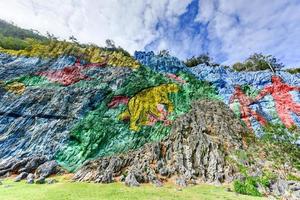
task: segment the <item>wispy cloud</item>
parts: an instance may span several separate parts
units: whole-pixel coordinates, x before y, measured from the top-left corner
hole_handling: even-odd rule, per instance
[[[218,61],[228,65],[237,61],[241,61],[254,52],[260,52],[273,55],[279,58],[286,64],[292,66],[300,66],[300,0],[274,0],[270,1],[260,0],[148,0],[141,1],[133,0],[40,0],[0,0],[0,6],[1,10],[0,17],[13,22],[23,27],[36,29],[44,33],[48,31],[62,38],[66,38],[73,35],[82,42],[92,42],[100,45],[104,45],[105,40],[109,38],[133,53],[134,50],[151,50],[158,51],[164,49],[169,49],[171,53],[183,59],[198,54],[208,52]]]
[[[228,64],[244,59],[252,53],[257,52],[261,52],[267,54],[272,54],[281,59],[286,64],[293,66],[300,65],[300,5],[300,1],[296,0],[275,0],[271,1],[257,0],[199,0],[199,12],[196,21],[208,24],[208,35],[210,40],[209,51],[212,55],[220,58],[219,54],[223,54],[220,60]]]

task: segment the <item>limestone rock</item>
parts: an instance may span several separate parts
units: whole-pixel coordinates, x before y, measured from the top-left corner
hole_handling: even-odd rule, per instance
[[[54,184],[58,182],[56,179],[47,179],[46,182],[48,184]]]
[[[125,184],[128,186],[132,187],[136,187],[140,186],[139,182],[138,182],[134,173],[129,173],[125,179]]]
[[[176,184],[181,187],[186,187],[188,184],[186,179],[182,177],[176,179]]]
[[[29,184],[33,184],[34,182],[34,176],[32,173],[28,174],[26,183],[27,182]]]
[[[162,181],[158,175],[169,176],[178,176],[183,178],[186,184],[193,183],[197,179],[207,182],[221,183],[225,181],[225,170],[226,166],[225,157],[231,150],[243,148],[242,143],[242,137],[246,130],[235,117],[231,110],[221,102],[211,102],[203,100],[193,103],[191,111],[177,119],[172,126],[171,134],[164,141],[148,144],[136,151],[129,151],[128,153],[107,157],[92,161],[88,161],[82,168],[78,170],[74,177],[74,180],[83,181],[91,181],[98,182],[100,177],[102,178],[107,171],[111,172],[113,178],[119,176],[126,170],[128,174],[125,179],[125,184],[131,186],[137,186],[142,183],[146,183],[151,182],[155,184]],[[226,172],[226,176],[231,176],[234,174]]]
[[[37,168],[35,172],[35,176],[38,177],[45,177],[45,178],[49,177],[49,176],[57,173],[58,171],[58,167],[59,167],[56,161],[54,160],[50,161],[48,161],[44,163]]]
[[[23,172],[17,176],[14,181],[17,182],[21,181],[22,180],[27,178],[28,174],[27,172]]]
[[[37,184],[44,184],[45,182],[45,177],[40,177],[34,182]]]
[[[45,162],[46,162],[47,158],[45,157],[36,157],[32,158],[29,162],[26,163],[25,167],[18,170],[19,173],[26,172],[28,173],[33,172],[41,165]]]

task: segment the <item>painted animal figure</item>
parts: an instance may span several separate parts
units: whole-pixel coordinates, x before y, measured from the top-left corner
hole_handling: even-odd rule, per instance
[[[231,104],[236,100],[238,100],[240,108],[241,116],[240,116],[250,130],[254,130],[252,128],[251,121],[251,117],[252,117],[258,121],[262,126],[265,126],[267,123],[266,119],[264,117],[254,110],[250,108],[250,106],[253,102],[252,99],[251,99],[242,91],[241,86],[237,85],[235,87],[235,91],[231,97],[229,101],[229,104]]]
[[[128,108],[122,113],[118,116],[121,120],[130,119],[130,129],[133,131],[140,131],[140,126],[145,125],[149,125],[153,124],[153,118],[155,118],[154,122],[155,121],[164,121],[167,125],[167,113],[173,112],[174,108],[173,103],[169,99],[168,94],[173,93],[177,93],[179,90],[179,86],[175,84],[162,84],[162,85],[150,88],[145,89],[140,92],[131,98],[128,102]],[[162,107],[166,106],[166,112]]]
[[[278,115],[282,122],[286,127],[290,128],[296,125],[292,117],[292,113],[294,113],[299,116],[300,116],[300,103],[294,101],[292,95],[289,93],[292,91],[300,91],[300,87],[296,86],[292,86],[287,84],[283,81],[281,77],[274,75],[271,78],[272,85],[266,86],[259,94],[255,100],[258,101],[268,95],[270,95],[273,97]]]

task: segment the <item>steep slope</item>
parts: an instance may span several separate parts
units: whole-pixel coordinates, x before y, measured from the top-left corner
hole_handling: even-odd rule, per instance
[[[106,183],[114,181],[114,178],[122,175],[121,179],[128,185],[138,185],[141,183],[151,182],[157,185],[161,185],[163,181],[169,178],[176,178],[176,182],[180,185],[184,186],[190,183],[202,181],[220,183],[232,178],[233,174],[230,170],[230,166],[226,163],[225,158],[232,152],[238,149],[242,149],[242,137],[247,135],[246,129],[244,129],[240,122],[223,102],[213,101],[201,100],[193,103],[190,111],[176,119],[173,124],[171,132],[169,136],[161,142],[151,143],[138,150],[115,156],[107,157],[94,161],[87,162],[76,174],[74,179],[82,181],[92,181]]]
[[[229,68],[201,65],[189,69],[178,59],[169,55],[156,55],[152,52],[136,52],[134,58],[122,49],[101,48],[94,45],[86,45],[53,39],[42,42],[33,38],[29,39],[17,38],[26,43],[26,49],[0,47],[0,176],[15,173],[19,174],[25,172],[21,177],[26,177],[35,172],[38,178],[40,169],[47,168],[49,174],[58,164],[68,171],[77,172],[74,179],[99,182],[110,182],[122,175],[128,185],[134,185],[146,182],[152,182],[159,185],[168,178],[174,178],[179,185],[201,181],[216,182],[232,181],[237,178],[244,182],[250,176],[248,172],[243,174],[244,168],[256,174],[263,174],[262,169],[272,171],[276,174],[280,174],[279,179],[284,181],[288,174],[299,175],[299,147],[295,144],[300,141],[298,134],[300,108],[299,98],[300,84],[298,75],[293,75],[283,71],[273,74],[268,71],[252,72],[236,72]],[[282,160],[276,164],[273,158],[261,157],[282,146],[288,149],[280,149],[278,157]],[[264,135],[269,137],[271,132],[272,142],[276,140],[276,145],[268,152],[266,142],[262,146]],[[237,152],[246,152],[256,155],[245,161],[240,160]],[[275,169],[264,167],[262,163],[266,161],[279,166]],[[289,172],[280,173],[286,163],[291,167]],[[282,135],[278,136],[273,134],[276,130]]]

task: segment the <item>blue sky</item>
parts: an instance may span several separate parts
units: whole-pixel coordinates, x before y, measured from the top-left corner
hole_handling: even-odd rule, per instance
[[[0,18],[13,22],[22,27],[35,29],[44,34],[48,31],[64,39],[73,35],[82,42],[103,45],[107,38],[114,40],[116,44],[123,47],[132,53],[136,50],[159,51],[165,49],[182,59],[203,53],[208,53],[218,62],[225,64],[231,64],[243,60],[255,52],[274,55],[282,61],[288,67],[300,67],[300,0],[167,0],[58,0],[0,0]]]

